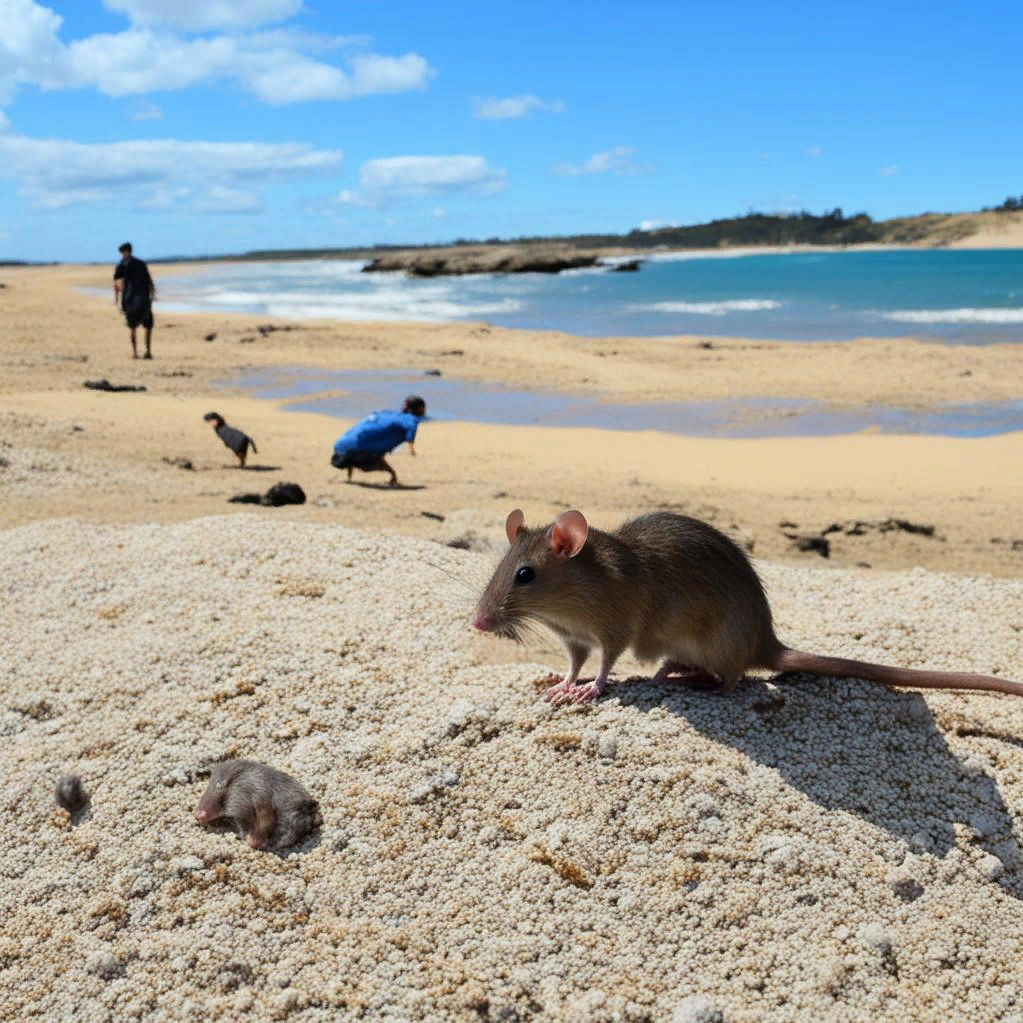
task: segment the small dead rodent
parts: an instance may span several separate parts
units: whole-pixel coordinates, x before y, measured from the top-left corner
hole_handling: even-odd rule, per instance
[[[590,528],[581,512],[569,509],[548,526],[528,529],[518,508],[507,517],[506,531],[510,547],[477,604],[475,628],[515,639],[529,619],[545,623],[563,640],[570,658],[565,679],[550,689],[545,698],[554,704],[590,702],[602,694],[616,659],[629,647],[640,660],[662,660],[654,681],[677,677],[682,683],[730,692],[749,668],[863,679],[891,686],[989,691],[1023,696],[1023,683],[977,674],[909,669],[802,652],[786,646],[775,635],[771,611],[764,589],[748,557],[731,539],[706,522],[669,512],[654,512],[626,522],[612,533]],[[595,646],[600,652],[598,674],[591,683],[576,685],[583,664]]]
[[[229,818],[253,849],[283,849],[294,845],[320,823],[318,805],[301,784],[289,775],[265,764],[249,760],[226,760],[213,765],[209,783],[195,811],[197,823],[206,824]]]
[[[70,773],[61,776],[57,783],[55,790],[55,797],[57,804],[73,815],[77,813],[88,804],[90,797],[81,780],[78,776]]]

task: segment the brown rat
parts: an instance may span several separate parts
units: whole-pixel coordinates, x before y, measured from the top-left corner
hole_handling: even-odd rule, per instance
[[[248,760],[226,760],[213,765],[209,783],[195,811],[195,819],[202,825],[222,819],[231,819],[253,849],[286,848],[297,843],[320,822],[317,804],[299,782],[285,773],[262,763]]]
[[[575,509],[562,513],[553,524],[537,529],[526,528],[522,511],[515,509],[505,522],[510,547],[477,604],[474,627],[516,640],[524,623],[537,620],[552,629],[563,641],[569,654],[569,669],[562,682],[550,688],[544,697],[555,704],[588,702],[601,696],[615,661],[630,646],[640,660],[663,660],[654,681],[677,675],[683,682],[730,692],[750,668],[858,678],[894,686],[922,688],[984,690],[1023,696],[1023,684],[988,676],[899,668],[802,652],[785,646],[775,636],[770,606],[760,580],[744,551],[717,529],[696,519],[668,512],[654,512],[629,521],[610,533],[588,528],[585,517]],[[579,673],[593,646],[600,649],[598,676],[590,684],[576,685]]]

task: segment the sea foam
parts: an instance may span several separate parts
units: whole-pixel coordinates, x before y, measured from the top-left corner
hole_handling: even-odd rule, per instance
[[[897,310],[881,313],[884,318],[898,322],[925,324],[1023,324],[1023,308],[959,308],[955,309],[910,310]]]
[[[700,302],[666,301],[630,307],[635,311],[653,311],[665,313],[684,313],[702,315],[720,316],[735,312],[753,312],[774,310],[780,308],[784,303],[771,299],[735,299],[731,300]]]

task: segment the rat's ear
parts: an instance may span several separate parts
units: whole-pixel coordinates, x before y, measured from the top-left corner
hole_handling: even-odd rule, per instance
[[[519,509],[514,509],[508,516],[506,520],[506,532],[510,546],[516,542],[519,531],[524,529],[524,513]]]
[[[588,527],[586,520],[582,513],[576,510],[568,510],[559,515],[552,528],[551,537],[551,547],[553,554],[557,557],[575,557],[580,551],[584,545],[587,537]]]

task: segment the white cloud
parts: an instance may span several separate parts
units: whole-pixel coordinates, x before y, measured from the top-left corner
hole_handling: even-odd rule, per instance
[[[618,146],[595,154],[582,165],[558,164],[551,168],[555,174],[566,176],[577,176],[607,173],[618,175],[627,175],[651,173],[655,168],[642,166],[636,163],[633,158],[636,151],[634,147]]]
[[[822,156],[822,149],[818,146],[812,146],[807,148],[805,152],[808,157],[815,158]]]
[[[422,91],[426,86],[427,81],[436,74],[424,58],[413,52],[400,57],[385,57],[372,54],[355,55],[352,59],[352,95],[358,96],[397,93],[408,91]]]
[[[282,21],[300,12],[302,6],[301,0],[103,0],[106,9],[126,14],[134,24],[161,24],[192,31],[203,31],[219,28],[241,28]]]
[[[675,227],[679,226],[677,222],[673,221],[669,221],[652,219],[648,219],[640,221],[639,229],[643,231],[649,231],[662,228]]]
[[[196,211],[202,213],[231,214],[255,213],[263,211],[264,205],[261,197],[255,193],[222,185],[213,185],[193,203],[192,208]]]
[[[507,171],[490,166],[485,158],[480,156],[455,155],[451,156],[407,156],[369,160],[359,170],[359,189],[342,191],[337,198],[337,203],[373,207],[379,207],[404,198],[449,195],[488,197],[495,195],[506,186]]]
[[[899,167],[896,165],[890,165],[880,169],[879,174],[882,176],[893,176],[899,174]]]
[[[527,117],[534,111],[541,111],[551,113],[565,113],[566,107],[562,101],[545,101],[534,95],[520,95],[501,99],[494,97],[485,98],[472,96],[473,116],[477,118],[496,120],[511,119]]]
[[[163,111],[154,104],[148,101],[139,102],[129,115],[131,120],[137,121],[141,121],[162,119],[164,115]]]
[[[443,219],[447,217],[446,211],[441,207],[436,207],[433,211],[433,217],[436,219]]]
[[[163,14],[119,32],[87,36],[65,44],[56,36],[63,19],[34,0],[2,0],[8,8],[0,22],[0,105],[10,100],[19,86],[34,85],[44,89],[94,88],[104,95],[115,97],[186,88],[231,79],[266,102],[277,105],[314,100],[348,100],[361,96],[425,89],[435,72],[421,55],[383,56],[364,50],[369,41],[363,37],[324,36],[283,28],[257,32],[190,37],[173,30],[182,23],[192,24],[202,11],[194,0],[181,8],[183,17],[175,22],[167,12],[179,9],[171,0],[118,0],[120,8],[141,17],[145,10]],[[248,16],[249,4],[221,0],[201,7],[222,24],[232,11],[248,25],[267,18],[269,11],[292,10],[283,0],[257,0]],[[313,56],[327,51],[340,51],[340,65]],[[170,28],[148,22],[170,22]]]
[[[0,176],[17,180],[20,194],[38,208],[55,209],[76,204],[117,201],[119,205],[134,204],[146,209],[170,209],[198,188],[203,196],[216,195],[235,212],[255,210],[251,190],[277,181],[337,174],[343,154],[336,150],[318,150],[303,144],[236,143],[153,140],[90,144],[9,134],[0,136]],[[243,199],[239,186],[244,186],[249,199]]]
[[[10,121],[2,111],[0,111],[0,132],[6,131],[10,126]]]
[[[140,200],[137,205],[141,209],[149,211],[160,211],[172,209],[191,193],[191,189],[186,186],[167,188],[158,188]]]

